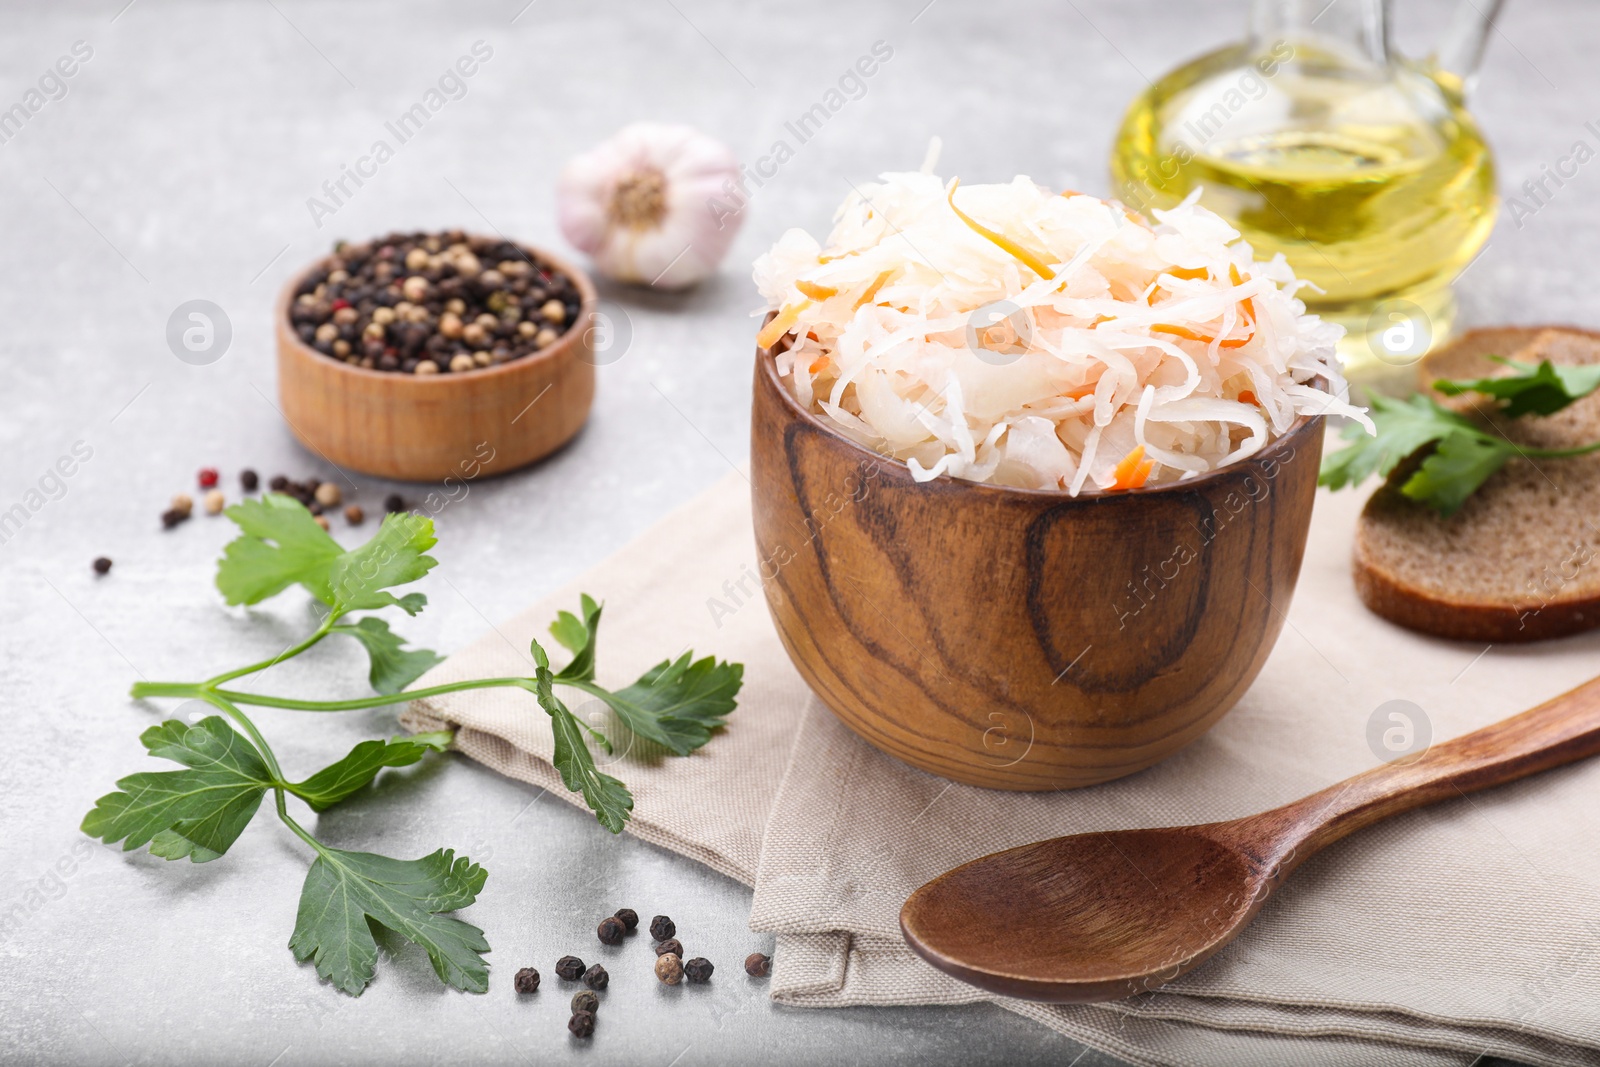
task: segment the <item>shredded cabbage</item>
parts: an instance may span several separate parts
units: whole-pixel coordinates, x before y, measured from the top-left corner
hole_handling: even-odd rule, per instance
[[[944,181],[925,171],[887,174],[852,193],[840,208],[825,247],[799,228],[790,230],[754,265],[755,282],[775,318],[760,334],[765,347],[790,334],[792,343],[776,357],[779,372],[797,400],[838,432],[878,452],[905,461],[918,481],[943,475],[1024,488],[1113,491],[1192,478],[1254,454],[1304,415],[1366,416],[1350,404],[1335,347],[1344,330],[1305,312],[1297,280],[1281,255],[1261,263],[1229,223],[1196,203],[1199,190],[1151,224],[1117,203],[1071,192],[1056,195],[1023,176],[1007,184],[964,186]]]

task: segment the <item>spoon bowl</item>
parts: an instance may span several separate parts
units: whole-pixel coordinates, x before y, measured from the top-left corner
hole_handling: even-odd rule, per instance
[[[1235,820],[1194,826],[1089,833],[1051,839],[989,855],[955,868],[914,891],[901,910],[900,926],[910,948],[946,973],[996,994],[1055,1003],[1105,1001],[1153,990],[1202,963],[1240,934],[1291,870],[1325,846],[1374,822],[1413,808],[1509,781],[1600,753],[1600,679],[1595,679],[1525,713],[1371,770],[1277,809]]]
[[[1262,868],[1235,839],[1236,823],[1134,830],[1076,835],[1026,845],[972,861],[921,887],[909,898],[901,914],[902,931],[913,948],[943,970],[987,989],[1024,999],[1088,1001],[1115,999],[1150,989],[1193,968],[1227,943],[1264,902],[1272,867]],[[986,915],[982,924],[968,921],[975,914]]]

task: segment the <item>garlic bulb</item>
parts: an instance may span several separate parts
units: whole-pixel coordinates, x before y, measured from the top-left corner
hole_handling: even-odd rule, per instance
[[[742,213],[728,210],[731,195],[738,198],[739,164],[727,146],[689,126],[636,122],[565,165],[556,188],[560,229],[574,246],[591,256],[599,272],[613,279],[671,289],[687,287],[712,274],[726,253],[742,221]]]

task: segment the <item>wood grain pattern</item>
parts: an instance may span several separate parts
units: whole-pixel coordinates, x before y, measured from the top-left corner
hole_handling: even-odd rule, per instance
[[[917,484],[905,465],[849,442],[800,408],[777,377],[773,354],[758,352],[755,374],[751,469],[755,525],[764,589],[780,637],[802,676],[840,719],[875,746],[919,768],[965,783],[1010,790],[1047,790],[1096,784],[1144,769],[1197,738],[1236,702],[1258,673],[1280,630],[1302,561],[1321,453],[1321,419],[1306,419],[1251,459],[1189,483],[1108,494],[1019,490],[943,478]]]
[[[363,369],[326,356],[304,344],[292,328],[287,313],[303,274],[286,285],[275,308],[280,402],[285,421],[302,444],[332,464],[372,475],[407,481],[426,481],[504,473],[543,458],[570,440],[586,421],[596,388],[591,333],[586,327],[598,299],[591,281],[580,271],[549,253],[529,248],[530,258],[552,264],[571,278],[581,297],[578,325],[545,350],[516,360],[467,373],[423,376]]]
[[[1386,764],[1275,810],[1241,819],[1198,826],[1074,835],[996,853],[957,868],[919,888],[905,903],[899,920],[909,946],[942,970],[990,992],[1054,1003],[1118,999],[1154,989],[1201,964],[1240,933],[1279,884],[1302,862],[1334,841],[1392,815],[1600,754],[1600,678],[1531,710],[1434,747],[1404,762]]]

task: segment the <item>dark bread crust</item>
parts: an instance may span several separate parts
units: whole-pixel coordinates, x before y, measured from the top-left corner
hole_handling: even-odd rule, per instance
[[[1492,478],[1456,517],[1444,521],[1398,491],[1413,467],[1402,464],[1368,501],[1358,525],[1353,556],[1354,580],[1359,597],[1371,611],[1399,625],[1443,638],[1479,642],[1527,642],[1569,635],[1600,626],[1600,507],[1600,456],[1552,462],[1548,473],[1528,461],[1514,460]],[[1489,353],[1536,360],[1548,354],[1557,363],[1600,362],[1600,333],[1561,327],[1507,327],[1473,331],[1421,361],[1419,386],[1427,388],[1434,379],[1485,376],[1498,370]],[[1600,395],[1594,395],[1548,421],[1493,422],[1512,439],[1547,447],[1569,447],[1600,438]],[[1485,546],[1486,529],[1500,536],[1501,543]],[[1529,509],[1530,500],[1544,504],[1543,513]],[[1511,572],[1520,566],[1523,583],[1515,581]],[[1532,562],[1545,561],[1533,578]]]

